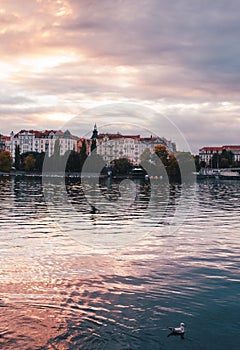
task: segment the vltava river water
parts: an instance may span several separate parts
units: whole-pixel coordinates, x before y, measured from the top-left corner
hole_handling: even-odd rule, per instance
[[[77,179],[67,181],[67,196],[72,208],[67,207],[58,192],[60,184],[49,181],[48,191],[49,199],[43,192],[41,178],[25,177],[2,177],[0,179],[0,336],[0,349],[120,349],[212,350],[239,349],[240,339],[239,269],[240,265],[240,219],[239,182],[204,182],[185,186],[186,201],[190,200],[185,212],[184,207],[177,213],[183,188],[179,185],[156,186],[156,179],[148,187],[136,180],[134,185],[129,179],[121,183],[102,183],[96,196],[91,197],[94,190],[88,182],[87,197]],[[185,338],[169,336],[168,326],[177,326],[181,321],[186,324]],[[57,210],[50,207],[55,203]],[[180,217],[174,221],[175,216]]]

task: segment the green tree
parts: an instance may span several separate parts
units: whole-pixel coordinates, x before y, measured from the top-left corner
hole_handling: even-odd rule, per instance
[[[118,158],[120,159],[115,159],[113,165],[113,171],[117,176],[117,174],[122,175],[129,174],[129,173],[132,168],[132,163],[126,158]]]
[[[19,145],[16,145],[15,150],[15,168],[16,170],[20,170],[21,168],[21,160],[20,149]]]
[[[91,152],[93,152],[96,148],[97,147],[96,140],[94,137],[91,141]]]
[[[42,153],[37,153],[35,157],[36,160],[35,167],[37,171],[42,172],[43,165],[45,157],[45,152],[40,152]]]
[[[221,167],[225,168],[224,167],[228,168],[226,167],[231,167],[234,159],[234,153],[233,155],[232,151],[228,151],[225,149],[223,149],[223,150],[220,157],[220,167]]]
[[[195,178],[193,174],[196,170],[195,162],[194,159],[193,154],[192,156],[190,152],[177,152],[175,155],[176,159],[178,163],[181,179],[181,180],[194,181]]]
[[[105,166],[106,165],[105,162],[101,156],[96,153],[96,150],[95,150],[88,156],[84,164],[84,165],[83,169],[84,173],[96,173],[100,174],[102,170]]]
[[[24,166],[26,171],[31,171],[35,169],[36,160],[34,156],[32,155],[34,154],[29,154],[29,156],[28,154],[24,160]]]
[[[5,150],[0,153],[0,171],[7,172],[9,172],[11,170],[12,166],[12,157],[10,152]]]
[[[219,168],[221,159],[221,155],[218,153],[214,153],[211,160],[211,164],[212,168]]]
[[[229,159],[225,158],[226,157],[221,157],[220,162],[220,168],[228,168],[229,166]]]
[[[167,173],[169,177],[170,178],[174,178],[172,179],[181,181],[181,173],[179,167],[178,162],[175,156],[176,155],[170,154],[169,157],[167,169]]]
[[[200,168],[206,168],[206,161],[202,160],[201,159],[199,166],[200,164]]]
[[[81,169],[87,157],[87,151],[85,138],[82,142],[82,145],[80,151],[80,155],[79,153],[81,167]]]
[[[81,167],[80,154],[74,151],[71,151],[68,157],[66,165],[66,171],[71,172],[79,172],[81,171]]]
[[[199,155],[195,155],[194,157],[195,167],[196,165],[196,170],[199,171],[200,169],[200,159]]]

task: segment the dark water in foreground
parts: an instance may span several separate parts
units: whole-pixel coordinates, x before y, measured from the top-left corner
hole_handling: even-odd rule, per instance
[[[94,201],[100,212],[95,212],[83,199],[79,182],[73,181],[68,184],[69,197],[73,204],[72,223],[82,231],[79,240],[91,238],[91,244],[82,245],[66,229],[63,233],[56,222],[65,218],[65,208],[57,213],[57,220],[49,212],[42,192],[41,179],[31,178],[0,178],[0,349],[122,349],[167,349],[211,350],[240,349],[240,280],[239,276],[240,260],[240,219],[239,182],[203,182],[186,189],[192,199],[190,212],[183,224],[174,224],[178,230],[169,231],[169,223],[174,215],[182,188],[178,185],[164,189],[169,193],[167,209],[160,216],[153,204],[150,216],[146,211],[151,193],[148,188],[141,188],[136,207],[127,205],[111,213],[110,209]],[[186,325],[185,340],[178,337],[168,337],[167,327],[178,325],[182,320]],[[105,239],[110,231],[110,238],[106,240],[106,245],[119,234],[125,244],[121,248],[116,239],[116,249],[105,249]],[[126,182],[123,191],[124,205],[128,203],[131,183]],[[102,191],[104,196],[118,196],[118,192],[103,186]],[[49,184],[49,193],[54,193],[54,187]],[[148,235],[141,235],[143,230],[148,231]],[[98,244],[93,248],[95,236]],[[131,236],[128,243],[127,236],[129,232]],[[66,218],[66,227],[70,224]],[[141,239],[137,240],[138,231]],[[163,195],[162,202],[167,200]],[[113,199],[111,207],[115,204]]]

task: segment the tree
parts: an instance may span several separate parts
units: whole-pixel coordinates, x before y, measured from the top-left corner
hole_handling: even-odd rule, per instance
[[[87,157],[87,151],[85,138],[82,142],[82,144],[79,156],[80,157],[80,161],[81,167],[81,169]]]
[[[224,148],[221,154],[220,165],[220,167],[231,167],[234,159],[234,153],[233,155],[232,151],[228,151],[225,149]]]
[[[206,164],[207,166],[206,161],[202,160],[201,160],[199,165],[201,169],[202,168],[206,168]]]
[[[66,171],[71,172],[79,172],[81,171],[81,167],[80,154],[74,151],[71,151],[68,157],[66,165]]]
[[[168,151],[166,147],[160,144],[156,146],[155,145],[154,150],[155,154],[159,157],[164,166],[167,166],[168,165],[168,161],[169,155]]]
[[[15,168],[16,170],[20,170],[21,166],[21,160],[20,149],[19,145],[16,145],[15,150]]]
[[[33,154],[29,154],[24,160],[24,166],[26,171],[30,171],[34,170],[36,162],[35,158],[34,158]]]
[[[211,164],[212,168],[219,168],[221,159],[221,155],[218,153],[214,153],[212,157]]]
[[[190,152],[177,152],[175,155],[176,159],[178,163],[180,175],[181,177],[181,181],[186,181],[184,180],[190,181],[194,181],[194,177],[193,174],[196,170],[195,162],[194,159],[193,154],[192,156]]]
[[[91,152],[93,152],[97,146],[96,141],[96,140],[94,137],[91,141]]]
[[[195,166],[197,171],[201,170],[200,169],[200,159],[199,155],[195,155],[194,158]]]
[[[0,171],[7,172],[9,172],[11,170],[12,166],[12,157],[10,152],[5,150],[0,153]]]
[[[118,158],[120,159],[115,159],[113,165],[113,171],[115,174],[126,175],[124,174],[129,174],[130,170],[132,169],[132,165],[130,161],[126,158]]]
[[[96,150],[95,150],[88,156],[84,164],[83,168],[83,172],[86,173],[101,173],[102,169],[104,168],[106,163],[105,162],[101,156],[96,153]]]
[[[181,181],[181,173],[179,167],[178,162],[175,156],[176,155],[171,154],[170,156],[169,154],[169,159],[167,169],[167,173],[170,179],[171,178],[175,178],[173,179],[177,180]]]
[[[45,157],[45,152],[40,152],[42,153],[37,153],[35,157],[36,160],[35,167],[37,171],[42,172],[43,165]]]
[[[227,158],[223,157],[221,157],[220,164],[220,168],[228,168],[229,166],[229,160]]]

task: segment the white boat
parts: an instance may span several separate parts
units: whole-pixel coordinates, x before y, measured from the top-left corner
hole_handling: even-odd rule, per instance
[[[240,180],[240,175],[238,171],[220,171],[220,172],[217,176],[216,174],[216,178],[230,180]]]

